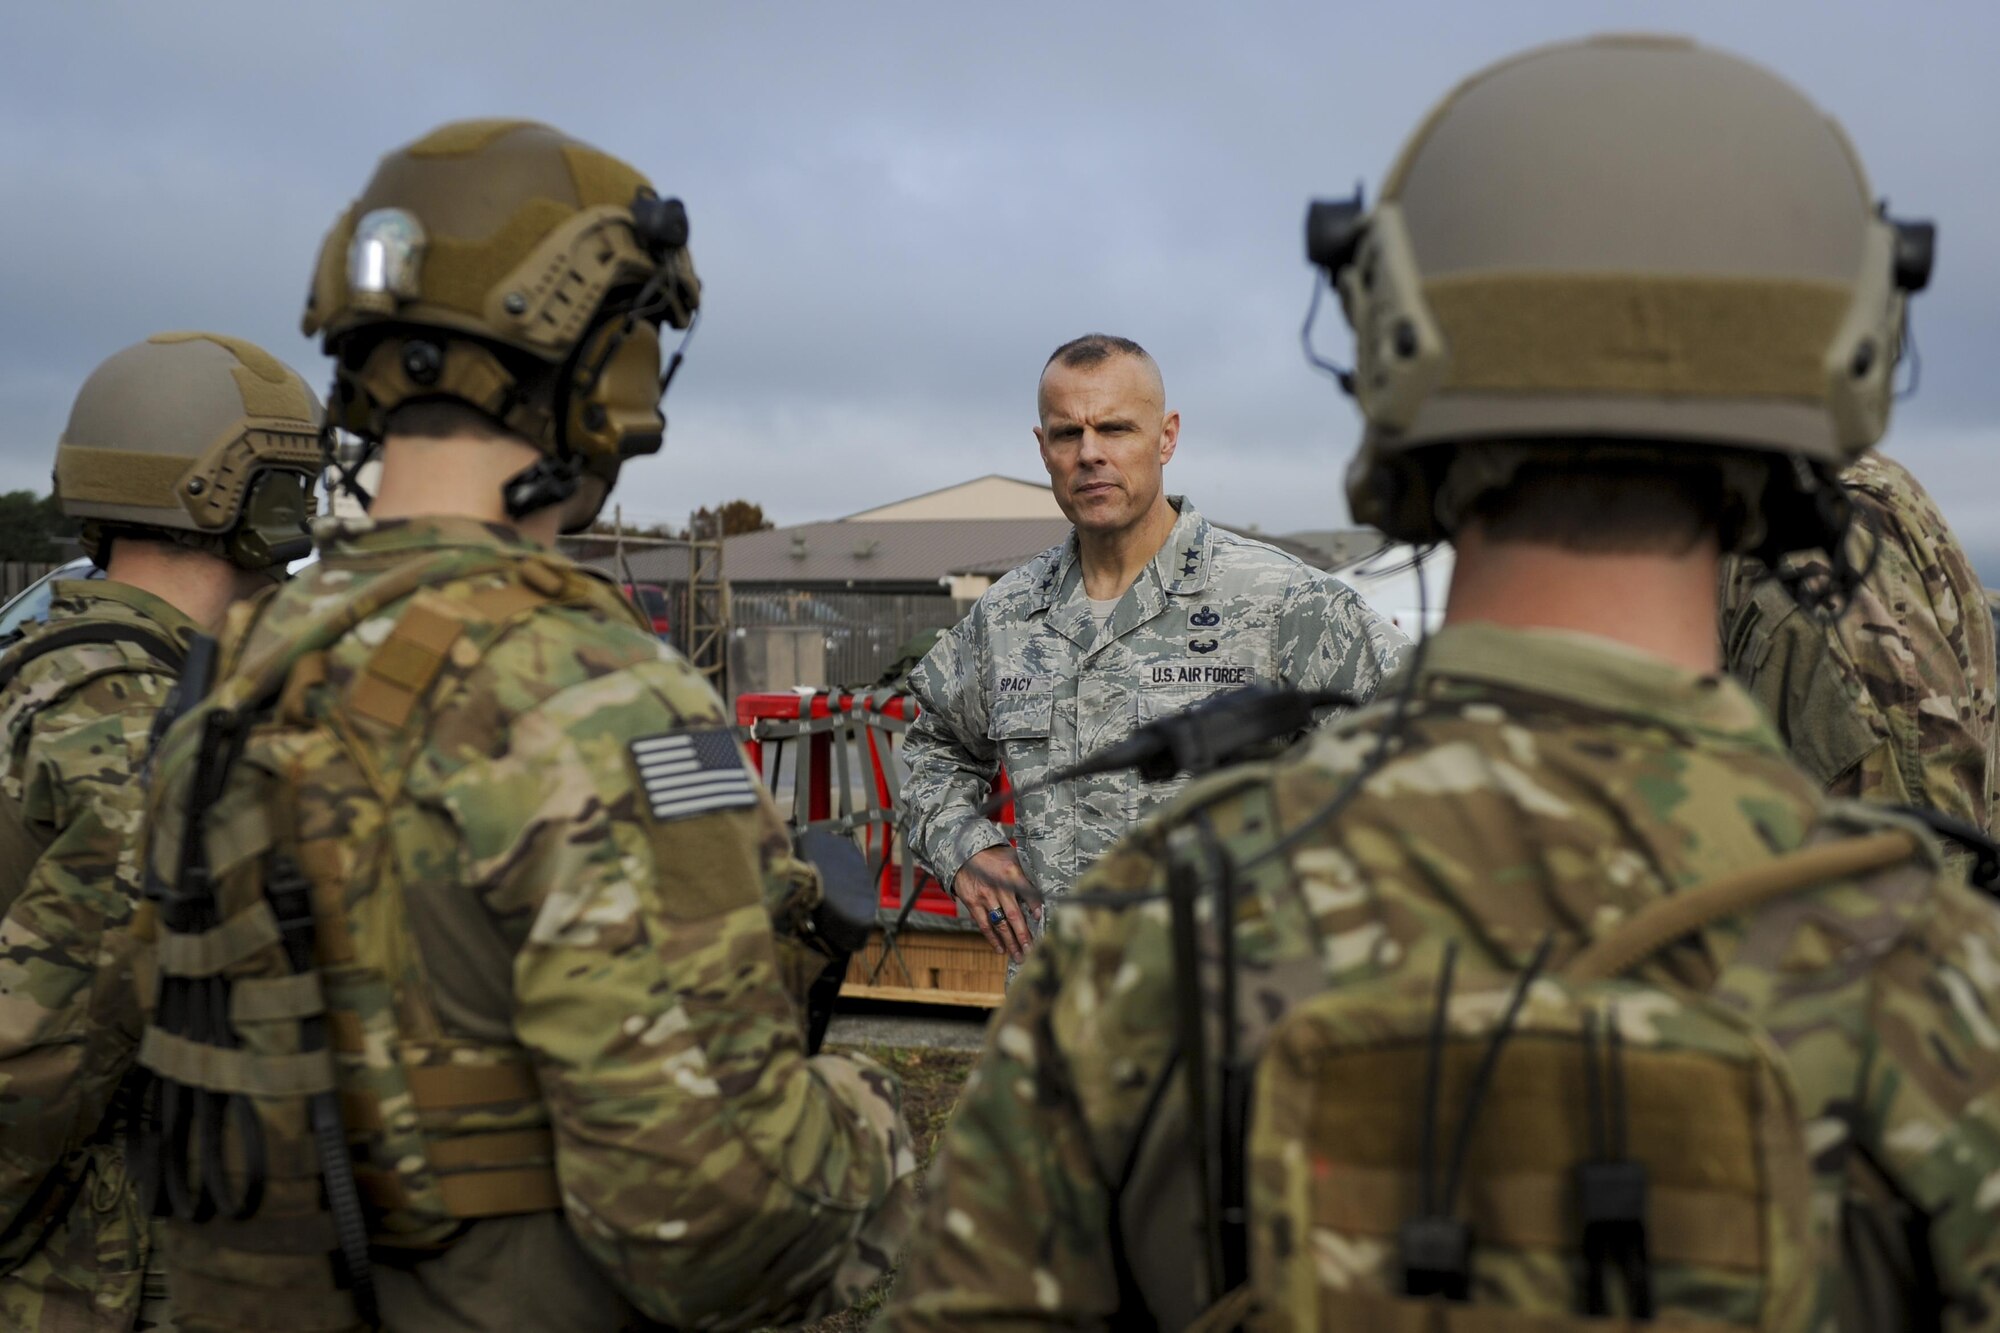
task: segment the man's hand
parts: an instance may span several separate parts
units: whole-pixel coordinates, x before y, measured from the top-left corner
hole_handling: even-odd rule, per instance
[[[1020,895],[1031,888],[1011,846],[994,846],[977,853],[961,867],[952,885],[953,893],[994,948],[1017,963],[1023,960],[1031,939],[1025,915],[1030,910],[1038,922],[1041,917],[1040,906],[1025,908]],[[996,907],[1003,915],[998,924],[989,918]]]

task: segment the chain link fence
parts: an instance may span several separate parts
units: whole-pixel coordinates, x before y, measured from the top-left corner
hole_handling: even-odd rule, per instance
[[[741,676],[732,674],[731,689],[738,693],[788,689],[797,684],[818,687],[872,685],[919,634],[951,627],[962,617],[965,605],[946,595],[891,594],[856,591],[802,591],[735,585],[731,589],[732,671],[742,661]],[[784,679],[804,671],[824,671],[823,679]]]

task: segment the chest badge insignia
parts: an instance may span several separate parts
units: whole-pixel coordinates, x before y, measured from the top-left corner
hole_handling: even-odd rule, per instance
[[[1201,628],[1210,628],[1218,625],[1222,622],[1220,615],[1212,611],[1209,606],[1204,605],[1200,610],[1189,617],[1189,624],[1194,627]]]
[[[1219,645],[1218,640],[1212,638],[1205,640],[1193,640],[1189,641],[1189,647],[1192,652],[1199,654],[1211,653],[1217,649]]]

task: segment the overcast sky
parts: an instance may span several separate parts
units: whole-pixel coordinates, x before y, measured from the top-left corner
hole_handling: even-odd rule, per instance
[[[1119,4],[563,3],[10,4],[0,39],[0,488],[46,488],[51,452],[77,384],[102,357],[161,328],[212,328],[261,342],[323,385],[326,364],[296,325],[318,240],[386,151],[453,117],[538,117],[627,159],[688,203],[705,300],[701,329],[670,397],[666,452],[628,468],[619,495],[629,518],[679,519],[695,506],[742,495],[782,522],[826,518],[991,471],[1036,478],[1033,383],[1052,346],[1090,328],[1131,335],[1156,352],[1184,430],[1168,479],[1216,518],[1278,532],[1347,522],[1339,478],[1359,432],[1352,408],[1301,359],[1296,336],[1311,286],[1298,237],[1306,199],[1376,184],[1403,136],[1458,77],[1521,46],[1613,28],[1683,32],[1756,58],[1789,77],[1843,122],[1897,213],[1940,222],[1940,260],[1932,288],[1914,306],[1923,385],[1899,410],[1888,443],[1933,489],[1970,547],[2000,549],[2000,83],[2000,7],[1989,3],[1689,3]],[[1321,326],[1328,347],[1348,346],[1338,315]]]

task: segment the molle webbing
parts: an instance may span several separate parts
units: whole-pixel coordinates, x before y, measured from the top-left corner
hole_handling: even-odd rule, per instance
[[[1824,401],[1828,392],[1827,351],[1833,346],[1852,297],[1848,288],[1833,282],[1627,274],[1568,275],[1509,273],[1435,277],[1424,283],[1424,295],[1451,352],[1447,389],[1459,391],[1666,394]]]
[[[1741,871],[1725,875],[1657,900],[1586,946],[1561,970],[1567,980],[1580,983],[1621,976],[1673,941],[1718,921],[1742,914],[1785,895],[1889,867],[1918,852],[1918,838],[1905,830],[1893,829],[1808,847]]]
[[[554,1137],[545,1125],[500,1130],[437,1132],[427,1136],[426,1154],[447,1214],[460,1220],[559,1210],[562,1196],[554,1168]],[[517,1062],[403,1067],[418,1119],[438,1126],[490,1106],[538,1101],[541,1090],[530,1068]],[[356,1165],[356,1182],[371,1204],[385,1210],[408,1209],[414,1202],[397,1173]],[[349,1096],[342,1099],[343,1117],[351,1131],[378,1132],[382,1127],[379,1104],[370,1098]]]
[[[367,660],[347,693],[346,708],[392,730],[400,730],[419,701],[425,696],[461,631],[462,621],[426,604],[420,595],[398,619],[390,634]]]

